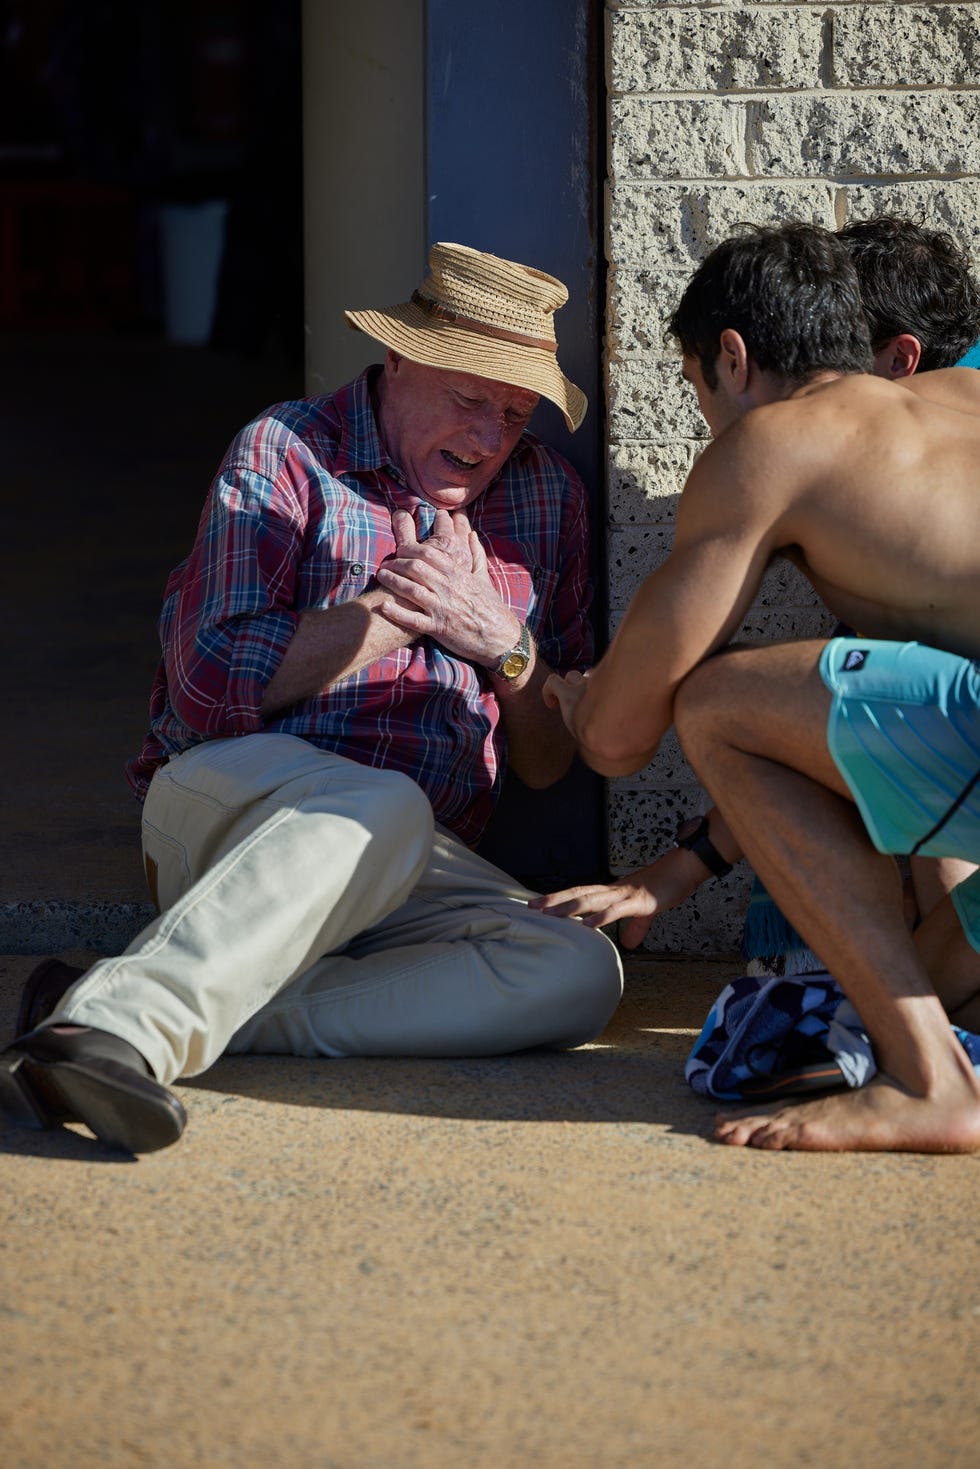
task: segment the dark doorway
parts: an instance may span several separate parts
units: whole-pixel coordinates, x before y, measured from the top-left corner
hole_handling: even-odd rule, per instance
[[[189,548],[211,477],[232,435],[264,406],[304,392],[300,0],[85,0],[0,0],[0,388],[6,565],[2,594],[8,715],[4,737],[21,779],[4,796],[2,902],[142,900],[135,806],[122,767],[142,739],[157,646],[155,625],[168,572]]]
[[[123,7],[108,0],[5,0],[0,58],[0,197],[4,265],[0,325],[4,330],[154,333],[179,344],[208,345],[250,357],[277,355],[298,366],[302,359],[302,144],[299,0],[133,0]]]

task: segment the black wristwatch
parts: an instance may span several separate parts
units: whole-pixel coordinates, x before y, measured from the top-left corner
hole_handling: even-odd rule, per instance
[[[709,833],[709,818],[705,813],[700,819],[695,829],[690,835],[682,837],[679,833],[675,836],[675,846],[690,850],[709,870],[714,876],[720,878],[725,876],[732,871],[733,864],[726,861],[711,841]]]

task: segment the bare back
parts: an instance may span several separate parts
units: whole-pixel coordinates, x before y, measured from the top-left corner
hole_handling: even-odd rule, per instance
[[[723,430],[696,461],[682,493],[672,553],[638,588],[611,646],[590,676],[577,719],[579,744],[594,767],[612,775],[639,768],[653,753],[672,720],[675,690],[695,666],[736,638],[770,561],[781,554],[796,562],[832,613],[867,636],[921,641],[972,657],[980,657],[980,386],[972,408],[972,381],[953,368],[907,386],[867,376],[832,377],[751,409]]]
[[[783,552],[801,568],[832,612],[868,636],[914,639],[974,657],[980,654],[980,374],[966,368],[891,383],[869,376],[836,378],[751,412],[723,435],[703,458],[717,457],[727,481],[741,480],[750,536],[753,516],[759,516],[754,532],[766,538],[771,552]],[[708,483],[691,497],[694,524],[684,530],[711,533],[712,516],[704,501],[726,493],[713,471]]]

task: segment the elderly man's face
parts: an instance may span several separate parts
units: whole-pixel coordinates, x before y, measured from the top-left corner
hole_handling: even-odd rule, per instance
[[[383,376],[379,387],[381,428],[391,460],[402,470],[412,491],[437,508],[453,511],[472,503],[494,480],[517,443],[537,403],[538,395],[524,389],[470,374],[421,366],[389,350],[386,355]]]

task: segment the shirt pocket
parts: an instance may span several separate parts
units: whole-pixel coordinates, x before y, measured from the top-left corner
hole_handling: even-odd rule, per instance
[[[359,596],[367,590],[372,580],[373,570],[370,564],[363,560],[348,558],[339,558],[333,563],[327,585],[323,586],[320,598],[314,605],[327,606],[349,602]]]
[[[310,558],[304,566],[296,588],[294,605],[297,610],[308,608],[324,608],[353,600],[367,590],[371,584],[374,572],[373,566],[365,560],[354,557],[321,557]]]

